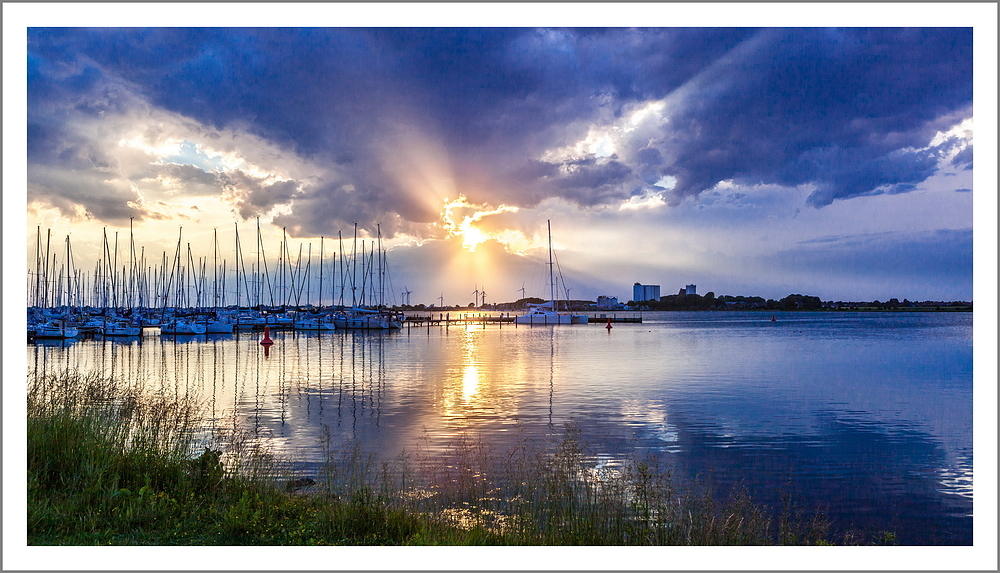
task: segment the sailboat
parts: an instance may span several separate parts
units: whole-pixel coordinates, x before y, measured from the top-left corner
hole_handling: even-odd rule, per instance
[[[217,313],[214,317],[206,318],[204,325],[208,334],[232,334],[234,331],[234,324],[231,318],[228,315]]]
[[[397,330],[402,328],[402,322],[406,319],[403,314],[387,310],[384,303],[385,289],[385,276],[387,267],[386,252],[382,247],[380,226],[378,226],[378,248],[373,242],[370,254],[366,255],[362,244],[361,301],[353,300],[353,306],[342,310],[334,315],[333,322],[336,328],[352,330]],[[365,284],[370,284],[372,301],[374,308],[365,308],[364,302],[366,289]],[[355,267],[351,272],[353,291],[356,274],[357,258],[351,257]],[[375,289],[376,283],[378,287],[377,293]],[[357,232],[355,227],[355,238]]]
[[[553,266],[552,244],[551,237],[551,222],[547,220],[548,230],[549,265],[550,269],[550,301],[537,305],[529,304],[529,313],[515,317],[515,323],[520,324],[540,325],[555,324],[574,324],[572,315],[568,313],[560,313],[555,310],[555,286]]]
[[[206,326],[189,320],[174,317],[161,325],[161,335],[196,335],[205,334],[207,330]]]
[[[103,329],[104,336],[113,337],[128,337],[141,335],[141,327],[138,323],[133,323],[121,318],[113,318],[107,321]]]
[[[79,330],[75,327],[67,325],[66,320],[51,320],[37,325],[35,330],[34,337],[40,339],[61,339],[74,338],[79,336]]]

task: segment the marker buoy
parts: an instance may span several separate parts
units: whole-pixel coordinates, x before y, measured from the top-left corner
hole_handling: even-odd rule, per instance
[[[777,321],[776,320],[776,319],[775,315],[772,315],[771,320],[773,322]]]
[[[274,344],[273,340],[269,336],[269,327],[265,325],[263,334],[263,338],[259,343],[266,346]]]
[[[611,319],[609,317],[606,326],[606,328],[610,334],[610,330],[613,328],[611,323]]]

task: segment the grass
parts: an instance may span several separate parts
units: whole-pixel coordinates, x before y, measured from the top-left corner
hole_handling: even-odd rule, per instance
[[[335,448],[327,430],[322,437],[328,457],[315,481],[296,474],[291,463],[272,454],[264,444],[238,432],[204,437],[197,404],[151,394],[122,380],[72,374],[30,377],[28,397],[28,542],[33,545],[722,545],[829,544],[828,524],[822,516],[783,510],[776,520],[742,491],[720,502],[691,484],[681,488],[667,470],[637,459],[599,467],[587,454],[576,429],[569,426],[555,449],[522,445],[505,452],[494,452],[487,444],[467,438],[459,440],[446,456],[416,453],[384,461],[356,446]],[[840,542],[856,543],[860,538],[847,538]]]

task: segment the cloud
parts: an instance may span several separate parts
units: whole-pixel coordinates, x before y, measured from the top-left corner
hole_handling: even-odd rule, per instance
[[[81,206],[96,217],[123,217],[135,186],[150,204],[156,192],[205,196],[223,189],[239,217],[273,214],[276,223],[307,235],[331,234],[355,221],[370,232],[380,222],[384,232],[434,236],[445,200],[464,194],[473,202],[531,207],[557,196],[583,207],[617,207],[659,197],[672,206],[729,181],[742,185],[812,186],[808,202],[813,208],[870,194],[911,192],[945,161],[971,167],[971,135],[957,132],[938,142],[934,138],[971,118],[971,30],[960,28],[743,29],[313,28],[58,29],[33,27],[29,32],[29,152],[33,198]],[[53,185],[44,170],[74,170],[93,180],[85,193]],[[98,201],[99,173],[112,173],[113,189]],[[149,147],[170,142],[174,155],[152,153]],[[143,142],[147,147],[115,148],[120,139]]]
[[[798,173],[811,174],[818,188],[807,198],[807,203],[816,207],[828,205],[834,201],[855,197],[885,193],[891,194],[912,191],[918,183],[925,180],[937,171],[940,158],[938,154],[930,150],[908,151],[895,151],[880,157],[864,157],[865,149],[825,149],[802,155],[792,169],[798,168]]]
[[[30,163],[28,169],[29,179],[28,192],[29,202],[41,202],[55,208],[64,216],[83,219],[94,219],[124,226],[133,217],[140,219],[150,214],[142,205],[141,196],[126,182],[102,177],[100,172],[83,172],[73,169],[60,169],[44,168]]]
[[[236,206],[242,219],[246,220],[252,217],[267,214],[276,206],[289,204],[299,193],[299,185],[296,181],[290,180],[271,181],[251,176],[239,170],[218,175],[221,181],[224,192],[230,196],[232,201]]]

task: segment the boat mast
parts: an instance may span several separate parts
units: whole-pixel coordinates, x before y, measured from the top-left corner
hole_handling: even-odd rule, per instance
[[[115,311],[118,312],[118,292],[121,288],[121,282],[118,276],[118,231],[115,231],[115,257],[112,261],[111,266],[111,301],[114,303]],[[66,237],[67,241],[70,237]]]
[[[218,251],[217,228],[213,229],[213,306],[215,309],[219,309],[218,286],[218,265],[217,258]]]
[[[268,293],[271,306],[274,306],[274,298],[272,285],[268,268],[266,254],[264,254],[264,249],[259,222],[259,217],[257,217],[257,232],[258,250],[262,253],[263,265],[263,272],[266,282],[267,280]]]
[[[360,304],[364,307],[366,300],[366,291],[368,272],[366,269],[368,261],[366,253],[364,240],[362,243],[361,255],[362,261],[361,288]]]
[[[41,257],[40,234],[40,226],[38,224],[36,234],[36,251],[35,274],[35,287],[33,301],[33,306],[40,307],[41,266]]]
[[[551,224],[550,220],[547,220],[548,234],[549,257],[550,275],[550,302],[551,310],[555,312],[554,294],[555,290],[553,266],[552,246],[551,235]]]
[[[322,309],[322,302],[323,292],[322,288],[323,284],[323,269],[324,247],[324,238],[325,237],[321,236],[321,242],[319,260],[319,271],[318,306],[321,311]]]
[[[50,277],[49,276],[49,261],[51,237],[51,227],[47,231],[46,250],[44,272],[44,285],[43,306],[48,308],[49,304]]]
[[[240,294],[239,271],[241,258],[240,257],[239,239],[238,230],[238,223],[234,223],[235,235],[234,264],[236,295],[236,305],[238,310],[240,307]]]
[[[379,310],[384,304],[384,271],[385,271],[382,259],[382,241],[381,237],[380,224],[377,225],[378,251],[377,249],[378,257],[379,289],[378,302]]]
[[[284,260],[284,247],[283,243],[279,243],[279,253],[278,266],[276,270],[277,273],[276,288],[279,294],[279,301],[283,304],[282,294],[284,291],[285,280],[284,271],[285,258]]]
[[[345,259],[342,235],[342,230],[338,230],[338,239],[340,255],[340,265],[341,287],[339,301],[339,305],[342,309],[344,305],[345,286],[346,284],[345,267]]]
[[[148,269],[146,265],[146,260],[144,254],[144,246],[140,247],[139,266],[139,281],[140,281],[138,293],[138,308],[145,308],[149,306],[148,274]]]
[[[285,267],[288,276],[285,285],[284,295],[282,299],[282,308],[288,304],[291,295],[295,289],[295,277],[292,270],[291,265],[290,251],[288,250],[286,228],[283,226],[283,236],[282,245]],[[284,275],[282,280],[285,280]]]
[[[135,258],[133,226],[133,217],[130,217],[130,236],[129,259],[129,267],[127,283],[127,304],[131,309],[135,304],[135,290],[136,271],[135,266],[137,262]]]
[[[165,316],[166,309],[175,272],[178,272],[180,261],[180,251],[182,239],[182,227],[179,227],[179,233],[177,245],[175,249],[174,265],[170,272],[169,278],[163,282],[163,300],[161,310],[161,322]],[[166,276],[166,253],[164,250],[163,257],[163,272]],[[175,304],[178,304],[177,298],[175,295]]]
[[[354,237],[352,247],[352,265],[351,276],[352,298],[352,306],[357,307],[356,286],[357,256],[357,221],[354,224]]]
[[[70,262],[71,262],[70,255],[70,238],[68,234],[66,237],[66,266],[65,264],[66,272],[66,304],[70,311],[72,306],[71,295]]]
[[[108,282],[110,253],[108,248],[108,244],[106,230],[105,226],[102,231],[103,235],[103,255],[101,267],[102,291],[102,300],[101,305],[104,310],[109,306],[109,286]]]
[[[238,265],[237,272],[237,294],[238,296],[239,283],[238,279],[240,270],[242,270],[243,276],[243,281],[246,297],[247,305],[249,308],[252,304],[249,288],[249,284],[245,267],[245,263],[238,234],[238,224],[235,225],[236,229],[237,253],[237,259],[236,264]],[[237,305],[239,305],[239,300],[237,300]]]

